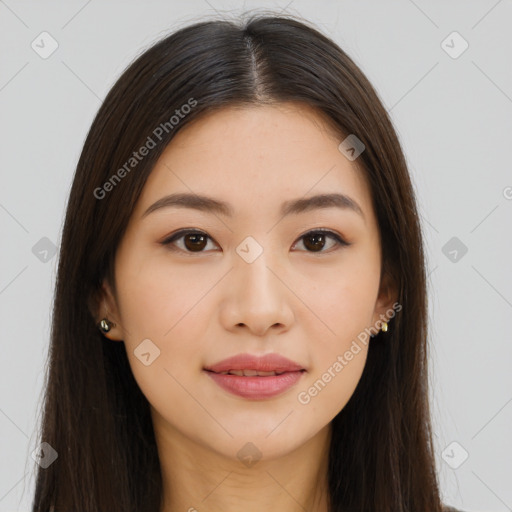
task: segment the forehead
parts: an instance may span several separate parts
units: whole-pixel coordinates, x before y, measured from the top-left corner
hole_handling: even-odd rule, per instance
[[[179,131],[162,154],[147,181],[136,208],[138,218],[155,201],[169,193],[184,192],[208,195],[230,203],[239,214],[277,208],[285,200],[322,193],[336,192],[349,195],[366,211],[372,209],[371,201],[363,171],[340,152],[338,146],[344,137],[337,134],[324,116],[308,106],[294,103],[283,103],[270,106],[228,107],[202,116]]]

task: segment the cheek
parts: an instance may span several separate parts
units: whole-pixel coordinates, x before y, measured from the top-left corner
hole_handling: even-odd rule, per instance
[[[119,307],[121,316],[131,339],[134,343],[140,336],[147,337],[153,336],[161,340],[168,340],[174,331],[183,323],[187,323],[189,316],[201,300],[202,296],[210,285],[211,276],[198,276],[194,269],[185,269],[171,265],[162,258],[148,258],[126,259],[120,267],[125,270],[119,274]]]
[[[322,330],[323,335],[321,338],[327,347],[339,349],[371,325],[372,317],[378,292],[380,269],[379,262],[362,254],[355,253],[336,268],[318,270],[303,282],[302,296],[307,298],[305,302],[315,314],[318,321],[312,322],[310,326]]]
[[[370,287],[364,290],[360,283],[347,280],[343,284],[333,283],[315,298],[321,322],[313,322],[308,328],[307,337],[311,344],[309,350],[311,366],[310,373],[298,393],[297,400],[306,415],[311,419],[326,423],[342,410],[353,395],[364,369],[370,341],[364,330],[369,324],[371,317],[373,295]]]
[[[127,331],[124,342],[128,359],[134,378],[142,392],[154,408],[159,411],[170,411],[170,403],[179,404],[178,408],[183,417],[190,417],[198,412],[186,390],[193,387],[189,384],[201,362],[201,331],[204,339],[204,329],[205,319],[209,317],[201,307],[204,302],[200,300],[205,291],[204,282],[194,280],[188,273],[180,273],[167,267],[165,273],[156,264],[125,275],[124,285],[119,286],[120,304],[120,314]]]
[[[315,321],[303,323],[308,339],[314,346],[310,346],[309,353],[311,357],[311,372],[307,381],[300,391],[299,402],[306,407],[308,413],[330,418],[337,414],[346,404],[352,395],[359,381],[365,366],[370,338],[365,329],[370,328],[378,290],[380,270],[379,261],[372,257],[354,254],[354,258],[347,259],[343,268],[332,269],[329,275],[315,275],[315,286],[309,288],[307,304],[315,314]]]
[[[172,266],[156,258],[152,260],[144,257],[144,265],[135,260],[125,260],[118,281],[119,308],[123,326],[126,333],[124,341],[134,376],[145,393],[151,394],[151,390],[166,383],[169,390],[170,373],[180,379],[189,378],[195,364],[199,372],[201,364],[201,345],[204,341],[204,332],[211,316],[208,312],[208,297],[204,293],[213,287],[220,277],[211,274],[200,275],[192,268],[185,269]],[[150,339],[151,343],[145,342],[149,351],[158,354],[149,367],[142,364],[139,357],[141,342]]]

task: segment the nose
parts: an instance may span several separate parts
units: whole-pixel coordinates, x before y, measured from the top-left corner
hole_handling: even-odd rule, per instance
[[[294,294],[287,285],[285,272],[270,255],[270,250],[266,250],[253,262],[249,263],[240,258],[235,258],[234,267],[230,274],[221,314],[221,319],[226,329],[235,331],[246,327],[253,335],[262,336],[267,334],[270,328],[280,331],[289,329],[293,321],[294,317],[291,301]]]

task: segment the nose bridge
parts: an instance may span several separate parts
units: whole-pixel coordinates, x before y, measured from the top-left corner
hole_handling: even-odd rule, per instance
[[[280,279],[275,275],[278,271],[279,265],[277,253],[273,252],[269,244],[264,245],[249,235],[236,249],[236,256],[234,264],[235,270],[233,277],[236,281],[236,296],[238,304],[247,306],[248,310],[255,312],[267,312],[278,315],[282,308],[281,302],[284,298],[284,286]],[[271,239],[267,236],[265,242]]]
[[[262,336],[266,334],[269,328],[277,326],[290,328],[294,318],[293,307],[289,301],[293,298],[287,294],[286,277],[280,269],[284,268],[280,261],[281,256],[278,249],[273,251],[270,247],[270,238],[263,235],[257,235],[261,242],[250,236],[246,237],[235,249],[232,260],[232,269],[230,273],[229,284],[224,290],[225,307],[221,307],[221,320],[224,324],[226,329],[230,330],[244,326],[250,330],[253,335]]]
[[[236,249],[238,257],[235,264],[235,267],[243,285],[242,289],[247,288],[252,294],[262,292],[268,293],[270,288],[275,288],[278,281],[273,273],[270,269],[276,267],[276,258],[268,245],[264,247],[252,237],[248,237]]]

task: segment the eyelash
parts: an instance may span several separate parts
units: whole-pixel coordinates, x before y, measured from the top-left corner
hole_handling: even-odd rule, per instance
[[[183,252],[189,255],[201,254],[208,251],[190,251],[174,247],[172,247],[172,243],[181,238],[189,234],[194,234],[206,236],[209,240],[214,240],[204,232],[196,229],[184,229],[175,233],[161,242],[162,245],[167,246],[171,250],[177,252]],[[298,241],[308,236],[315,234],[322,234],[335,240],[337,244],[337,249],[350,246],[352,244],[345,241],[338,233],[325,229],[315,229],[310,231],[309,231],[299,237]],[[320,251],[304,251],[313,254],[319,254],[332,252],[332,249],[327,251],[322,250]]]

